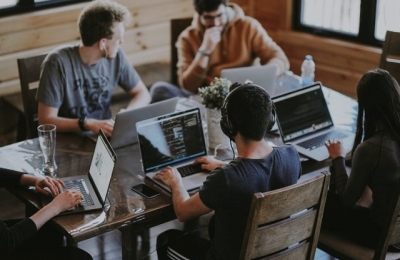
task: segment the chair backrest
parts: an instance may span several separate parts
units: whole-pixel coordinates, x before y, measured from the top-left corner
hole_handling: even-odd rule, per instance
[[[182,31],[188,27],[191,23],[193,18],[191,17],[189,18],[182,18],[172,19],[170,22],[170,27],[171,53],[171,57],[170,61],[171,71],[170,70],[171,75],[170,79],[172,84],[178,85],[177,70],[177,64],[178,58],[177,49],[175,45],[176,42],[178,38]]]
[[[262,259],[294,259],[298,260],[307,259],[314,259],[315,252],[318,240],[330,177],[330,172],[323,172],[309,179],[287,187],[263,193],[256,193],[253,198],[251,206],[244,238],[242,246],[240,259],[251,259],[268,256]]]
[[[21,89],[25,118],[26,118],[27,132],[28,138],[32,138],[37,137],[38,115],[38,103],[35,98],[36,92],[38,87],[38,83],[40,76],[41,65],[46,56],[46,54],[30,57],[17,59],[18,67]]]
[[[380,234],[375,249],[369,248],[361,245],[347,237],[328,228],[321,228],[320,237],[318,247],[330,254],[332,256],[342,259],[358,259],[362,260],[366,259],[381,260],[386,259],[390,260],[395,259],[400,259],[400,253],[394,252],[387,252],[389,245],[400,243],[400,220],[399,216],[400,210],[400,179],[394,190],[393,199],[390,204],[387,217],[385,216]]]
[[[390,205],[390,215],[388,215],[383,226],[374,255],[374,260],[385,259],[387,253],[388,245],[400,243],[400,220],[399,216],[400,210],[400,179],[395,190],[394,198]]]
[[[399,32],[387,31],[384,43],[382,50],[381,58],[379,67],[386,70],[400,83],[400,34]]]

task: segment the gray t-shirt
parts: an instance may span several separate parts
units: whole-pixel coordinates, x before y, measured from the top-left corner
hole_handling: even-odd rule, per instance
[[[112,117],[110,107],[111,96],[117,86],[121,86],[127,92],[134,88],[141,79],[123,52],[119,50],[115,58],[111,59],[102,58],[97,64],[90,66],[84,64],[79,54],[79,46],[64,46],[54,50],[47,56],[42,65],[39,86],[36,97],[37,101],[45,104],[49,106],[59,108],[59,117],[76,118],[84,116],[96,119],[108,119]]]

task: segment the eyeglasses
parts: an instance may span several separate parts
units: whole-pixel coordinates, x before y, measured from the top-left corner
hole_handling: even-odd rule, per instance
[[[226,13],[219,13],[219,14],[212,16],[214,15],[201,15],[201,17],[204,21],[208,22],[215,21],[215,19],[217,19],[221,20],[223,16]]]

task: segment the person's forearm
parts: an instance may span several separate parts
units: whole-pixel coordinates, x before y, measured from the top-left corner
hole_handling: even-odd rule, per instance
[[[81,132],[81,130],[79,127],[78,122],[78,118],[74,119],[59,117],[49,117],[45,118],[39,118],[39,124],[52,124],[56,125],[57,129],[57,132]]]
[[[205,56],[200,56],[198,53],[196,57],[190,65],[182,74],[182,79],[181,86],[185,89],[190,91],[193,93],[198,93],[198,89],[203,86],[207,71],[209,59],[209,57]]]
[[[188,216],[185,216],[184,212],[185,212],[183,205],[184,202],[190,197],[188,193],[181,182],[173,182],[172,184],[171,182],[172,199],[175,213],[178,219],[183,222],[189,220]]]
[[[35,186],[36,183],[39,179],[40,181],[40,178],[32,175],[26,174],[25,174],[21,176],[20,181],[21,186]]]
[[[56,206],[52,204],[49,204],[30,217],[31,219],[35,224],[37,228],[38,229],[39,229],[48,221],[52,218],[57,215],[61,212]]]
[[[151,97],[148,91],[142,91],[134,96],[131,100],[127,107],[127,109],[134,109],[138,108],[143,107],[149,104],[151,100]]]

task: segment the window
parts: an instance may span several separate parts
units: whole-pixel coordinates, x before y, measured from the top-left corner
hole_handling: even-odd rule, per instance
[[[400,31],[400,24],[399,20],[400,8],[400,0],[294,0],[294,26],[295,30],[309,32],[314,34],[348,40],[375,46],[380,46],[385,38],[386,30]]]
[[[92,0],[0,0],[0,17],[4,16],[17,14],[41,9],[54,7],[62,5],[83,2],[87,2]]]

